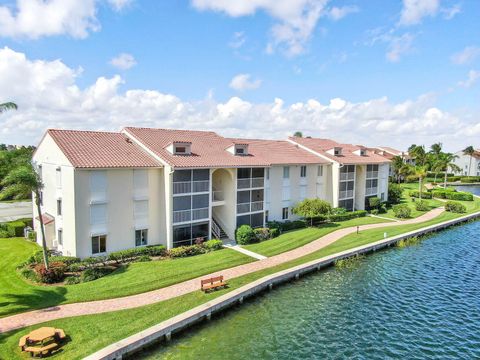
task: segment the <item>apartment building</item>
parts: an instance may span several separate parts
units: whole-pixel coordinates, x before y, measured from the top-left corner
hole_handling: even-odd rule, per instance
[[[455,153],[457,157],[453,162],[460,168],[460,171],[451,171],[458,175],[467,176],[480,176],[480,149],[476,149],[472,156],[464,154],[462,150]]]
[[[170,248],[210,238],[234,238],[236,228],[245,223],[257,228],[272,220],[283,221],[293,220],[292,207],[305,198],[322,198],[336,207],[344,207],[350,210],[364,208],[369,196],[377,196],[387,201],[389,160],[361,146],[337,143],[330,140],[307,138],[290,138],[286,140],[266,140],[225,138],[213,132],[140,128],[128,127],[119,132],[48,130],[39,145],[33,159],[44,184],[42,195],[42,218],[45,225],[48,246],[68,255],[86,257],[138,246],[163,244]],[[39,225],[37,212],[34,208],[35,228]]]

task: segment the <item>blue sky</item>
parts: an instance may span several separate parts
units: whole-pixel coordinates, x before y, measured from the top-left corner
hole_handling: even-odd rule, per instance
[[[480,35],[480,2],[473,0],[450,1],[444,0],[365,1],[307,0],[273,1],[247,0],[236,2],[221,0],[161,1],[123,0],[86,0],[80,4],[72,0],[0,1],[0,76],[0,101],[14,100],[20,104],[20,111],[2,114],[3,128],[0,133],[0,142],[35,143],[47,127],[118,129],[125,125],[195,128],[211,129],[229,135],[281,138],[298,129],[312,135],[372,145],[379,141],[400,147],[408,146],[413,141],[427,144],[439,140],[452,150],[464,146],[465,140],[477,147],[480,133]],[[129,90],[138,90],[133,98],[127,94]],[[111,63],[122,54],[120,65]],[[22,85],[30,87],[29,91],[22,91]],[[54,98],[63,99],[59,105]]]

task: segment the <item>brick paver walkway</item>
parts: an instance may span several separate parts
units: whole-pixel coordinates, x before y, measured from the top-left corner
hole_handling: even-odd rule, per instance
[[[298,248],[265,259],[223,270],[214,273],[156,290],[131,296],[105,300],[68,304],[22,313],[0,319],[0,333],[56,319],[75,316],[93,314],[139,307],[173,298],[188,293],[199,290],[200,279],[221,275],[228,279],[237,277],[268,268],[293,260],[319,250],[347,235],[356,232],[357,226],[334,231],[318,239]],[[403,221],[402,224],[410,224],[423,222],[433,219],[443,212],[444,208],[437,208],[417,218]],[[361,225],[360,231],[376,228],[398,226],[398,222]]]

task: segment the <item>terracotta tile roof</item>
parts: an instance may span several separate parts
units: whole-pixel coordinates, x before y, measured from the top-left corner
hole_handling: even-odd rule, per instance
[[[128,127],[123,130],[142,143],[151,151],[173,167],[234,167],[251,166],[263,167],[278,163],[284,164],[291,163],[323,163],[323,160],[311,155],[307,152],[299,149],[285,141],[263,140],[233,139],[225,138],[213,132],[207,131],[199,131],[141,128]],[[191,142],[191,155],[173,155],[166,149],[173,141],[186,142]],[[248,155],[244,156],[233,155],[225,149],[235,144],[249,144]]]
[[[47,132],[53,139],[63,152],[72,165],[77,168],[119,168],[142,167],[161,167],[162,165],[124,135],[124,134],[117,132],[82,131],[72,130],[58,130],[50,129]]]
[[[391,161],[386,158],[365,147],[351,144],[342,144],[328,139],[310,138],[290,137],[289,140],[299,144],[326,157],[327,158],[343,164],[370,164],[387,163]],[[341,155],[333,155],[327,152],[335,147],[340,147],[342,150]],[[353,153],[356,151],[362,149],[366,150],[366,155],[360,155]]]
[[[395,156],[399,156],[405,153],[403,152],[393,148],[384,146],[381,146],[377,148],[380,149],[381,149]]]
[[[267,159],[270,165],[307,164],[329,164],[330,162],[302,149],[298,146],[287,141],[279,140],[246,139],[245,139],[231,139],[236,143],[241,142],[248,145],[248,149],[249,153],[254,153]]]

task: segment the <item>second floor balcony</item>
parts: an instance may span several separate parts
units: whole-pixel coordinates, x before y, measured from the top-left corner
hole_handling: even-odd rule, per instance
[[[184,194],[188,193],[207,192],[209,191],[209,180],[201,180],[199,181],[189,181],[173,182],[173,194]]]
[[[255,177],[253,178],[241,178],[237,179],[237,187],[238,189],[259,188],[263,188],[264,186],[264,177]]]
[[[173,222],[174,224],[179,223],[209,219],[209,209],[208,207],[206,208],[193,209],[174,211],[173,214]]]
[[[257,202],[252,202],[237,204],[237,214],[249,213],[252,212],[263,211],[264,207],[264,202],[262,201],[255,201]]]

